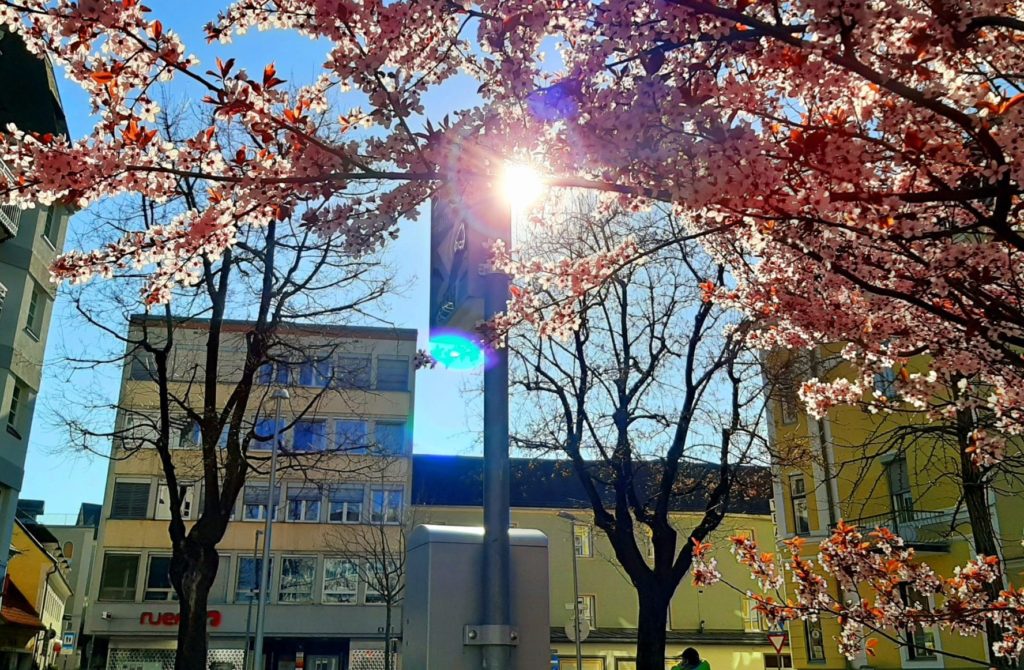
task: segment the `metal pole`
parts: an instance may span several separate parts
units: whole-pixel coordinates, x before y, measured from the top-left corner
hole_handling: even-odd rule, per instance
[[[252,605],[253,605],[254,593],[250,593],[247,610],[246,631],[246,645],[243,657],[243,670],[249,670],[250,653],[252,645],[251,633]],[[259,539],[264,531],[257,529],[255,533],[253,556],[253,562],[254,566],[258,557],[259,543]]]
[[[271,552],[273,512],[278,501],[274,501],[278,444],[281,436],[282,420],[282,402],[290,398],[287,389],[277,389],[271,397],[276,401],[275,422],[275,433],[271,448],[269,483],[265,517],[264,544],[261,564],[257,611],[257,618],[254,651],[254,670],[264,670],[263,650],[265,625],[266,604],[269,593],[269,572]]]
[[[509,523],[510,508],[509,495],[509,425],[508,360],[506,343],[495,343],[490,352],[492,360],[484,373],[484,510],[483,585],[484,605],[483,624],[508,628],[510,622],[510,564]],[[487,321],[507,309],[509,279],[506,274],[493,272],[485,276],[484,317]],[[483,667],[487,670],[508,670],[510,666],[510,639],[483,646]],[[511,228],[511,219],[509,210],[503,215]]]
[[[575,539],[575,530],[576,524],[574,520],[571,524],[572,537],[571,538],[574,600],[574,624],[575,640],[576,662],[576,670],[582,670],[581,634],[580,633],[580,616],[581,612],[580,603],[578,581],[578,570],[577,566],[578,554]]]

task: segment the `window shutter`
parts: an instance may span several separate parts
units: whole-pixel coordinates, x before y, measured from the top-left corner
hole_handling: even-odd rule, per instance
[[[150,483],[115,482],[111,506],[110,519],[141,519],[146,518],[149,498]]]

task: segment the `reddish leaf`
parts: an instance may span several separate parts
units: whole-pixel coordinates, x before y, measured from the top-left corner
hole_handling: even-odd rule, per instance
[[[152,35],[155,40],[159,40],[163,33],[163,27],[161,21],[155,20],[150,26],[150,31]]]
[[[113,73],[106,71],[97,71],[91,73],[90,76],[96,83],[101,84],[107,84],[113,82],[114,77]]]

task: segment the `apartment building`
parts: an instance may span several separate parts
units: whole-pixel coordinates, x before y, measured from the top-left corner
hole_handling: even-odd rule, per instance
[[[92,573],[100,515],[102,510],[101,506],[91,503],[82,503],[75,523],[59,525],[48,524],[47,528],[59,545],[62,556],[68,566],[67,578],[72,588],[72,593],[65,606],[60,642],[60,652],[53,664],[60,670],[76,670],[83,666],[83,642],[82,630],[84,614],[88,606],[89,582]]]
[[[838,406],[820,421],[806,415],[794,392],[801,377],[814,376],[826,379],[850,378],[854,371],[838,356],[840,346],[827,346],[814,352],[778,353],[771,360],[778,382],[771,405],[769,424],[774,453],[795,455],[794,462],[775,466],[774,495],[780,539],[799,535],[807,540],[803,553],[811,557],[840,519],[866,529],[886,527],[900,534],[916,551],[917,559],[932,566],[939,575],[949,576],[975,554],[966,510],[960,501],[960,487],[955,474],[960,466],[957,448],[923,432],[910,439],[896,439],[911,434],[917,419],[899,414],[873,413],[855,406]],[[914,644],[900,647],[880,639],[873,655],[862,654],[850,664],[838,651],[835,638],[840,630],[832,618],[816,622],[797,623],[790,626],[795,668],[870,668],[880,670],[971,667],[970,663],[941,652],[982,660],[988,658],[985,636],[972,638],[922,627],[899,633]],[[1024,566],[1019,530],[1024,526],[1024,505],[1019,496],[991,494],[990,507],[997,534],[1005,540],[1000,552],[1013,582]],[[875,392],[894,401],[893,371],[875,377]],[[934,605],[934,598],[906,590],[907,601]],[[926,361],[916,360],[910,363],[911,372],[926,372]],[[834,584],[835,597],[841,595]]]
[[[20,647],[14,646],[0,652],[0,668],[19,670],[35,667],[48,668],[55,662],[61,651],[59,635],[62,629],[65,606],[73,591],[68,578],[68,564],[64,559],[58,542],[45,526],[28,517],[16,520],[11,542],[11,557],[8,572],[9,583],[15,601],[0,608],[0,630],[8,628],[12,638],[18,639],[18,633],[32,633]],[[21,610],[17,616],[10,619],[3,615],[9,604]]]
[[[209,659],[217,668],[243,669],[248,641],[255,630],[263,527],[268,512],[274,519],[267,612],[265,623],[267,668],[358,669],[382,653],[386,616],[380,593],[357,577],[368,562],[359,540],[368,526],[390,534],[400,533],[407,501],[414,387],[415,330],[298,325],[279,328],[278,337],[288,350],[260,371],[250,426],[258,436],[275,434],[271,390],[284,387],[291,393],[283,408],[284,433],[273,505],[268,509],[269,486],[265,473],[270,441],[251,443],[250,460],[263,466],[251,472],[220,546],[220,566],[209,600]],[[83,633],[92,640],[89,667],[131,670],[169,667],[173,660],[178,609],[168,575],[170,556],[167,523],[171,510],[156,453],[142,444],[121,443],[109,467]],[[155,404],[154,385],[143,357],[125,366],[117,427],[127,428]],[[174,334],[172,377],[183,394],[188,374],[203,357],[209,327],[202,320],[181,321]],[[227,385],[244,357],[244,338],[251,324],[230,321],[224,329],[221,375]],[[185,424],[172,455],[180,473],[199,472],[196,431]],[[182,482],[184,517],[195,520],[205,492],[198,478]],[[144,316],[131,324],[136,330],[146,324]],[[392,617],[398,635],[401,617]],[[319,352],[304,359],[302,352]]]
[[[70,211],[60,203],[24,210],[8,205],[0,205],[0,419],[5,429],[0,432],[0,547],[8,546],[13,532],[17,499],[23,481],[25,460],[32,424],[36,396],[39,390],[46,342],[56,288],[50,283],[48,267],[63,247]],[[51,65],[29,53],[17,35],[0,30],[0,90],[18,93],[0,96],[0,129],[13,122],[21,130],[66,135],[68,130]],[[0,577],[6,569],[8,556],[0,551]],[[0,162],[0,173],[5,181],[11,178],[11,172]]]
[[[585,493],[575,476],[556,460],[511,459],[512,526],[542,530],[549,540],[551,648],[553,662],[563,669],[576,669],[575,643],[568,638],[573,616],[573,553],[577,558],[579,604],[591,630],[582,645],[582,670],[635,670],[638,606],[634,588],[618,564],[608,539],[593,524]],[[768,642],[766,628],[743,595],[723,585],[700,590],[685,578],[672,600],[667,634],[669,660],[665,668],[672,668],[684,648],[694,645],[715,669],[744,670],[770,670],[791,665],[788,652],[780,659]],[[410,520],[412,524],[482,525],[482,459],[473,457],[417,455],[413,456],[412,509]],[[771,544],[775,535],[766,491],[763,497],[735,502],[722,527],[712,536],[722,573],[733,583],[748,584],[751,579],[728,553],[728,537],[743,532]],[[694,527],[703,512],[703,500],[679,498],[670,517],[681,532]]]

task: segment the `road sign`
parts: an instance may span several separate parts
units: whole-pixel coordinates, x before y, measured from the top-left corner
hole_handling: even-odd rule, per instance
[[[560,659],[556,652],[552,651],[551,655],[550,670],[560,670]]]
[[[768,639],[774,649],[775,649],[776,653],[781,653],[784,646],[785,646],[787,639],[787,635],[784,633],[771,633],[768,635]]]
[[[71,654],[74,650],[76,639],[76,632],[64,632],[61,643],[61,653],[66,654]]]
[[[580,618],[579,623],[580,642],[585,642],[591,631],[591,627],[589,621],[584,618]],[[575,633],[576,625],[574,617],[571,616],[565,626],[564,630],[566,635],[570,641],[575,642],[576,640]]]
[[[452,185],[439,189],[431,202],[430,328],[472,332],[484,317],[483,310],[484,277],[481,273],[481,266],[486,266],[491,257],[490,245],[499,238],[509,243],[509,205],[503,202],[493,185],[482,182],[461,192]]]

